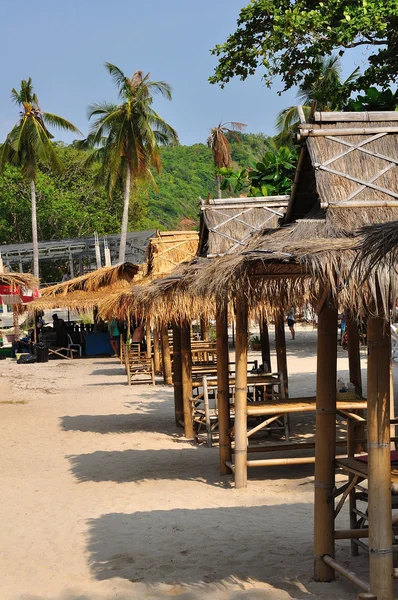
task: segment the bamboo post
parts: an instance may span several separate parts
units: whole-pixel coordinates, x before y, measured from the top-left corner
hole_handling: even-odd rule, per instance
[[[390,433],[390,371],[391,353],[390,324],[379,317],[373,317],[368,319],[368,374],[367,379],[368,415],[368,483],[369,499],[368,504],[369,526],[369,556],[371,592],[375,594],[378,600],[393,600],[392,514],[391,497]]]
[[[177,426],[181,426],[184,420],[183,396],[182,377],[181,350],[181,327],[176,324],[173,327],[173,373],[174,395],[175,421]]]
[[[210,413],[209,398],[208,389],[207,376],[203,376],[203,396],[204,402],[205,418],[207,437],[207,442],[209,447],[212,447],[212,435],[211,424]]]
[[[162,349],[163,369],[163,376],[165,384],[172,385],[172,377],[171,360],[167,325],[161,325],[161,345]]]
[[[235,466],[234,472],[235,478],[235,488],[242,488],[247,486],[247,445],[248,441],[247,434],[247,363],[248,341],[248,309],[246,297],[241,296],[237,302],[236,311],[236,339],[235,362]]]
[[[330,296],[324,303],[318,315],[317,374],[316,411],[315,471],[314,543],[315,559],[314,580],[324,582],[331,581],[335,579],[334,569],[323,561],[323,556],[328,555],[333,558],[335,554],[334,531],[334,502],[329,500],[335,486],[336,417],[336,387],[337,365],[337,307],[332,305]]]
[[[219,441],[220,465],[220,475],[227,475],[230,471],[226,465],[226,462],[232,462],[231,445],[231,438],[229,433],[230,425],[229,384],[229,359],[228,336],[228,307],[226,302],[219,309],[216,316],[216,333],[217,355],[217,388]]]
[[[348,312],[347,317],[348,349],[349,371],[350,382],[354,385],[357,394],[362,397],[362,379],[360,353],[360,343],[358,327],[350,312]],[[354,427],[356,439],[365,439],[365,425],[362,423],[357,423]],[[355,449],[356,452],[360,452],[364,450],[363,444],[356,444]],[[358,412],[363,416],[364,416],[363,410]]]
[[[147,319],[146,322],[146,358],[150,359],[152,356],[151,334],[151,328],[150,319]]]
[[[201,337],[202,341],[209,341],[209,320],[205,317],[202,316],[200,319]]]
[[[269,372],[272,372],[269,336],[268,325],[267,321],[265,317],[261,317],[259,322],[260,330],[261,351],[262,355],[262,363],[266,365]]]
[[[186,320],[181,327],[181,354],[182,376],[183,405],[184,419],[184,435],[189,440],[194,439],[193,422],[191,399],[193,394],[192,391],[192,363],[190,325]]]
[[[160,375],[161,371],[161,356],[160,347],[159,334],[159,330],[157,326],[155,326],[153,330],[153,343],[154,363],[155,373]]]
[[[282,379],[281,392],[281,397],[282,401],[287,401],[289,397],[288,388],[288,374],[287,365],[286,344],[284,320],[284,315],[280,310],[275,317],[275,341],[277,361],[277,369],[280,374]],[[285,433],[286,441],[289,441],[289,432],[290,428],[289,423],[289,415],[285,414],[284,417]]]

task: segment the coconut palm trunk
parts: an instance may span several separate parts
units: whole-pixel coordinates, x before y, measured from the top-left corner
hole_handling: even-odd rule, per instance
[[[36,188],[35,181],[31,179],[30,183],[31,203],[32,232],[33,252],[33,273],[35,277],[39,278],[39,253],[38,244],[37,221],[37,213],[36,192]]]
[[[218,199],[220,199],[222,198],[221,185],[221,177],[220,175],[216,175],[217,194]]]
[[[119,263],[125,262],[126,248],[127,234],[128,224],[129,210],[129,206],[131,190],[131,168],[127,164],[126,173],[124,191],[124,202],[122,222],[120,239],[119,256]]]

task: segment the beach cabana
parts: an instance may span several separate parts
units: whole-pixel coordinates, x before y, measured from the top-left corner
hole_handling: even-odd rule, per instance
[[[235,450],[234,473],[237,487],[246,487],[247,467],[247,402],[246,398],[248,311],[266,298],[283,310],[309,297],[318,311],[317,387],[316,398],[315,513],[315,580],[332,581],[336,570],[351,578],[364,589],[368,589],[380,600],[392,600],[393,594],[390,442],[390,386],[391,360],[390,329],[386,324],[391,306],[390,288],[395,286],[396,273],[380,269],[369,270],[365,281],[352,268],[361,238],[357,229],[371,224],[392,222],[398,219],[398,113],[330,113],[316,113],[311,122],[300,127],[301,151],[293,189],[282,227],[274,231],[265,231],[249,242],[246,248],[235,256],[221,258],[200,273],[198,284],[202,294],[215,296],[219,303],[235,297],[237,327],[236,350],[237,355],[235,412]],[[336,401],[337,321],[339,305],[368,318],[367,463],[355,460],[353,449],[349,447],[349,459],[336,460]],[[369,480],[368,529],[335,531],[335,516],[348,496],[353,500],[353,480]],[[350,575],[344,567],[335,561],[335,538],[359,539],[368,538],[370,566],[370,584]],[[359,354],[356,346],[357,334],[351,320],[350,376],[359,378]],[[335,466],[349,474],[350,484],[341,494],[336,507]],[[352,470],[360,465],[356,474]],[[351,510],[352,523],[355,515]]]

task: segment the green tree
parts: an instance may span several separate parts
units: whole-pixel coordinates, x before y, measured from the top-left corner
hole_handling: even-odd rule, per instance
[[[369,48],[371,53],[364,74],[349,86],[353,90],[361,90],[375,84],[385,88],[398,80],[398,21],[397,0],[325,0],[319,3],[308,0],[252,0],[249,5],[241,10],[236,31],[230,35],[225,43],[215,47],[212,51],[218,58],[218,64],[210,81],[223,85],[235,76],[245,79],[259,67],[263,70],[266,83],[270,85],[276,76],[281,76],[285,90],[297,85],[309,86],[317,67],[318,57],[329,55],[337,49],[341,57],[347,50],[360,46]]]
[[[398,89],[394,92],[389,88],[381,91],[374,87],[371,87],[366,90],[364,94],[360,94],[353,98],[348,100],[345,110],[354,112],[359,111],[393,111],[398,110]]]
[[[33,250],[33,274],[39,278],[39,262],[37,222],[36,184],[39,163],[47,164],[55,172],[62,172],[63,166],[55,147],[51,140],[53,136],[46,126],[52,126],[60,129],[80,133],[78,129],[70,122],[55,114],[41,111],[37,96],[34,92],[31,78],[21,81],[21,86],[19,91],[13,88],[11,94],[12,99],[20,108],[20,119],[8,135],[5,141],[0,147],[0,173],[4,170],[6,164],[10,163],[21,167],[22,173],[25,179],[30,185],[32,234]]]
[[[347,101],[351,93],[350,84],[356,80],[360,69],[356,68],[343,82],[341,78],[342,69],[340,60],[338,55],[325,57],[318,57],[315,61],[316,66],[313,74],[307,78],[308,82],[307,87],[303,83],[299,85],[297,96],[299,102],[303,107],[305,117],[309,116],[312,101],[316,101],[318,110],[322,111],[335,110],[341,110]],[[292,106],[284,109],[278,114],[276,122],[277,138],[277,143],[284,145],[292,138],[292,134],[300,121],[297,106]]]
[[[217,194],[218,198],[222,198],[221,187],[221,178],[220,169],[225,168],[229,169],[232,165],[231,152],[231,148],[228,135],[236,135],[235,131],[241,131],[246,125],[236,122],[222,123],[220,122],[218,126],[211,129],[211,132],[207,142],[212,152],[215,169],[217,189]],[[231,125],[231,128],[226,126]]]
[[[250,191],[251,196],[287,195],[291,192],[297,159],[297,150],[293,151],[287,147],[283,146],[279,148],[274,147],[273,149],[266,152],[261,160],[256,163],[255,168],[248,172],[248,176],[251,182]]]
[[[178,143],[177,132],[153,110],[153,93],[159,93],[171,101],[171,88],[167,83],[150,81],[149,74],[144,75],[142,71],[136,71],[130,79],[115,65],[106,62],[105,66],[117,87],[121,103],[117,105],[104,102],[92,105],[89,109],[89,119],[95,118],[85,145],[96,149],[92,155],[92,160],[100,159],[101,163],[100,177],[105,183],[110,195],[121,181],[124,189],[124,200],[120,242],[119,261],[124,263],[129,215],[129,205],[133,181],[144,180],[154,180],[150,168],[160,171],[161,164],[159,146]]]

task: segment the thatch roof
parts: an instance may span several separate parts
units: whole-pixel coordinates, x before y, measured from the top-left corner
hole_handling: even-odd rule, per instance
[[[242,249],[252,236],[265,228],[275,228],[283,216],[290,196],[214,199],[201,200],[201,209],[199,255],[210,258],[232,254]]]
[[[34,289],[39,287],[39,280],[31,274],[27,273],[19,273],[11,272],[13,273],[5,272],[0,272],[0,285],[6,285],[14,287],[22,287],[30,289]]]
[[[360,252],[356,266],[363,274],[364,276],[371,270],[378,267],[385,267],[395,271],[398,263],[398,220],[381,224],[367,226],[362,230],[363,238],[360,248]]]
[[[176,268],[181,263],[190,261],[197,253],[199,237],[197,231],[167,231],[165,232],[157,231],[155,236],[151,238],[147,247],[146,261],[147,265],[146,274],[150,276],[159,276],[168,274]]]
[[[316,123],[301,125],[304,145],[302,149],[293,191],[286,213],[284,226],[276,230],[266,229],[249,241],[245,249],[231,257],[219,258],[198,274],[195,291],[204,296],[239,298],[239,294],[246,294],[252,304],[268,299],[285,307],[321,296],[326,285],[330,286],[344,304],[359,311],[365,309],[375,295],[375,271],[370,272],[366,287],[352,268],[361,239],[359,228],[372,224],[398,221],[398,113],[385,113],[385,119],[372,121],[372,113],[368,113],[366,128],[349,113],[345,113],[342,122],[339,114],[327,113],[327,124],[322,121],[324,113],[319,113]],[[390,299],[390,289],[396,289],[396,275],[385,270],[378,273],[385,309]]]
[[[103,288],[108,288],[126,282],[130,283],[139,270],[138,266],[131,263],[123,263],[118,265],[109,267],[103,267],[94,271],[56,285],[45,288],[41,291],[43,297],[57,296],[61,294],[65,295],[76,291],[95,292]]]

